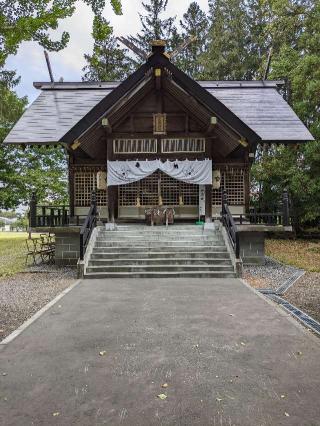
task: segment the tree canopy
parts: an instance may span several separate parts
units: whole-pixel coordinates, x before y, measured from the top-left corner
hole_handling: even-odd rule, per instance
[[[56,41],[52,40],[51,31],[57,29],[60,21],[72,15],[76,8],[76,0],[49,0],[39,1],[35,0],[27,1],[22,0],[14,1],[3,0],[0,4],[0,140],[0,208],[9,209],[28,202],[32,191],[36,191],[39,199],[54,202],[67,202],[66,155],[62,148],[37,148],[29,147],[24,150],[10,146],[4,146],[2,142],[12,127],[22,114],[28,102],[26,97],[19,98],[14,90],[19,81],[14,71],[5,70],[5,62],[10,54],[16,54],[20,44],[24,41],[35,41],[47,49],[57,51],[63,49],[67,44],[70,37],[67,32],[63,32],[60,39]],[[106,0],[83,0],[86,4],[90,6],[95,16],[95,23],[103,20],[102,13],[106,3]],[[120,0],[109,0],[116,14],[122,13]],[[105,31],[111,31],[107,22],[103,22]]]
[[[131,58],[127,55],[127,50],[120,47],[119,44],[113,34],[113,29],[103,17],[95,17],[93,25],[93,29],[92,36],[94,40],[93,52],[92,55],[86,54],[84,56],[87,64],[83,69],[84,73],[83,80],[88,81],[115,81],[124,79],[132,69],[133,66]]]

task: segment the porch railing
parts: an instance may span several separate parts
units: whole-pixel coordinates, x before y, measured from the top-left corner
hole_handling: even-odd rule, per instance
[[[67,226],[71,225],[78,226],[82,225],[87,215],[78,215],[70,216],[70,207],[67,205],[38,205],[36,195],[37,194],[33,193],[30,201],[29,208],[30,206],[29,215],[29,228],[44,227],[50,227]]]
[[[234,215],[234,219],[239,225],[248,224],[274,226],[280,225],[285,226],[290,226],[291,222],[289,211],[289,201],[288,194],[287,190],[284,190],[282,196],[282,207],[276,211],[272,212],[257,212],[255,208],[248,213]]]
[[[242,214],[232,215],[228,205],[227,195],[226,191],[223,191],[222,196],[222,221],[237,259],[239,259],[240,254],[239,231],[238,225],[259,225],[274,226],[281,225],[285,227],[290,225],[289,202],[288,192],[285,190],[282,197],[282,211],[273,213],[259,213],[255,212]]]
[[[97,214],[96,195],[94,191],[93,190],[91,197],[91,204],[89,212],[86,218],[84,223],[81,228],[80,233],[80,260],[83,260],[92,233],[94,228],[95,228],[97,221]]]

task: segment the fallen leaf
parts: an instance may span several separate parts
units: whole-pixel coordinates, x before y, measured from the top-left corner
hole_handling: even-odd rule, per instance
[[[107,352],[104,350],[105,351],[101,351],[100,350],[99,355],[102,356],[106,355]]]
[[[161,385],[162,388],[166,388],[169,386],[167,385],[169,384],[165,383]]]
[[[158,398],[162,400],[165,400],[167,397],[168,396],[164,394],[161,394],[157,395]]]
[[[52,415],[55,417],[60,415],[60,412],[54,412]]]
[[[226,395],[227,397],[228,398],[232,400],[236,399],[235,398],[228,395]]]
[[[284,413],[286,417],[289,417],[289,414],[286,412]]]

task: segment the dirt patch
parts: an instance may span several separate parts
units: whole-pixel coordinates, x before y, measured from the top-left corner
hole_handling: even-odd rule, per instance
[[[76,281],[76,273],[74,269],[59,268],[52,266],[43,271],[40,269],[35,272],[17,273],[16,275],[0,279],[0,341],[17,328],[62,291]]]
[[[316,320],[320,322],[320,273],[312,272],[307,272],[304,276],[299,279],[282,297],[309,315]]]
[[[311,272],[320,272],[320,241],[316,240],[306,240],[300,239],[294,240],[266,239],[266,254],[271,257],[280,262],[289,265]]]

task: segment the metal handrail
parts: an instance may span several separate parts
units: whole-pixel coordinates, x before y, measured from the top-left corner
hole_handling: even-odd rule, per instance
[[[80,260],[83,260],[92,233],[94,228],[95,228],[97,221],[97,216],[96,195],[94,191],[93,191],[91,199],[91,206],[87,216],[83,225],[81,228],[80,233]]]
[[[237,226],[231,213],[227,202],[227,196],[226,191],[223,192],[222,201],[222,221],[225,228],[230,241],[232,247],[235,253],[236,259],[239,259],[240,255],[239,232]]]

